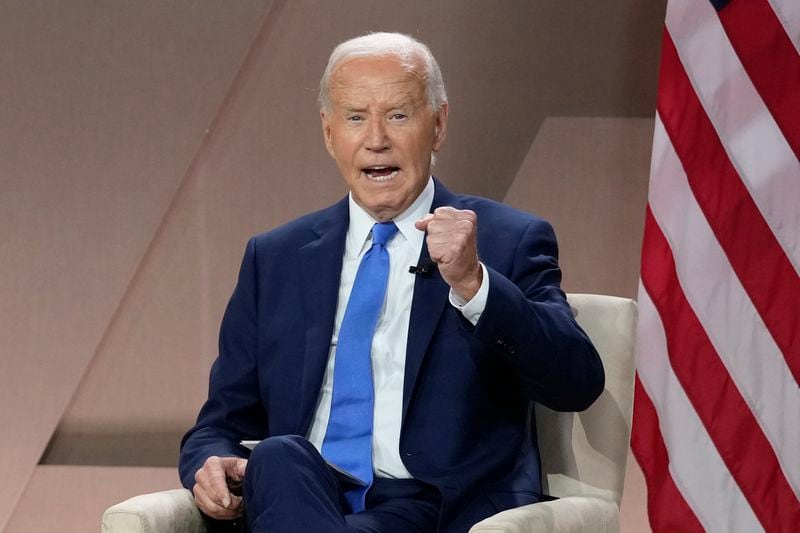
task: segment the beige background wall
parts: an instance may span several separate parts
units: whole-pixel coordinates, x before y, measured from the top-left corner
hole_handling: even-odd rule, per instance
[[[454,190],[492,197],[550,218],[560,236],[566,290],[635,296],[664,1],[438,1],[138,0],[5,0],[0,3],[0,222],[0,377],[0,531],[97,530],[101,509],[132,494],[178,486],[174,468],[180,434],[190,425],[204,396],[221,314],[232,288],[246,237],[338,199],[346,191],[321,142],[315,98],[318,79],[331,48],[342,39],[369,30],[395,30],[414,34],[429,44],[443,68],[451,103],[450,135],[435,172]],[[623,506],[624,530],[646,531],[641,476],[634,466]]]

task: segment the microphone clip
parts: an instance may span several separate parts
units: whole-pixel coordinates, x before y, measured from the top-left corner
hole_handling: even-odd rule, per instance
[[[419,261],[418,265],[409,267],[409,273],[420,276],[426,277],[430,276],[436,267],[436,263],[428,258],[424,258]]]

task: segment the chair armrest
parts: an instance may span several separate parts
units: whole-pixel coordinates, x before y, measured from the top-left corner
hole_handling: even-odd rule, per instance
[[[102,518],[102,533],[205,533],[205,526],[201,515],[195,503],[191,492],[185,489],[176,489],[137,496],[115,505],[105,511]]]
[[[524,533],[547,532],[570,533],[615,533],[619,531],[619,510],[615,502],[596,497],[572,496],[552,501],[542,502],[507,510],[481,521],[470,529],[470,533]]]

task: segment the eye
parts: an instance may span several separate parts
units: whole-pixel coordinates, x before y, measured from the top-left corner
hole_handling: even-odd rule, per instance
[[[408,118],[406,114],[400,113],[396,113],[390,116],[390,118],[393,120],[404,120],[407,118]]]
[[[347,117],[347,121],[352,122],[359,122],[363,120],[363,117],[359,115],[352,115]]]

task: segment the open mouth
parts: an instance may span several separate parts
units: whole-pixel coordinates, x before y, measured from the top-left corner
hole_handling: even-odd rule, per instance
[[[382,182],[391,180],[397,176],[400,167],[378,165],[363,168],[362,171],[371,181]]]

